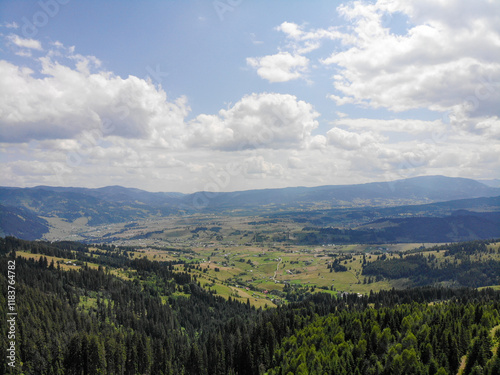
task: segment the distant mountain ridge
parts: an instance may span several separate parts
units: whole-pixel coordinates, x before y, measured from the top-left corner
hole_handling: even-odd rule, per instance
[[[44,217],[56,217],[71,222],[79,218],[85,217],[90,225],[124,222],[184,213],[209,212],[256,212],[313,207],[345,207],[410,205],[458,200],[500,196],[500,188],[491,187],[470,179],[439,176],[425,176],[388,182],[380,182],[352,185],[333,185],[314,187],[297,187],[213,193],[201,192],[190,194],[160,192],[154,193],[138,189],[113,186],[94,189],[84,188],[39,186],[31,188],[0,187],[0,205],[6,206],[0,213],[0,231],[11,233],[18,224],[18,233],[28,233],[30,229],[22,227],[37,221],[38,234],[45,230]]]
[[[490,187],[471,179],[459,178],[453,178],[442,176],[424,176],[387,182],[379,182],[351,185],[330,185],[315,187],[294,187],[278,189],[264,189],[234,192],[209,193],[199,192],[184,197],[185,201],[196,201],[197,196],[203,199],[203,195],[211,198],[205,199],[207,207],[221,208],[235,206],[273,205],[285,204],[326,202],[334,206],[341,206],[347,204],[352,204],[363,200],[370,204],[385,203],[382,201],[399,201],[409,203],[414,200],[424,203],[461,199],[500,196],[500,188]]]
[[[41,238],[46,233],[49,231],[49,225],[47,221],[39,217],[31,211],[23,208],[0,205],[0,237],[11,236],[28,240],[33,240]]]
[[[419,217],[392,219],[382,219],[366,224],[363,228],[372,227],[378,225],[383,225],[379,235],[383,242],[445,242],[468,241],[480,239],[488,239],[500,237],[500,212],[490,212],[484,213],[472,212],[465,210],[458,210],[449,216],[443,217]]]
[[[493,187],[500,187],[500,179],[491,179],[487,180],[481,180],[477,181],[488,186]]]
[[[173,202],[185,194],[179,193],[155,192],[150,192],[134,188],[128,188],[116,185],[114,186],[110,186],[92,189],[93,188],[67,187],[36,186],[32,189],[41,189],[51,191],[78,193],[86,195],[112,202],[139,202],[145,204],[162,204],[166,202]]]

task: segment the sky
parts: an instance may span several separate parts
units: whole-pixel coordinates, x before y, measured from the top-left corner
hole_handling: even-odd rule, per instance
[[[0,186],[30,187],[38,185],[96,187],[118,185],[153,191],[192,193],[198,191],[214,192],[295,186],[315,186],[388,181],[430,174],[491,180],[500,176],[500,0],[380,0],[376,1],[218,0],[81,1],[71,0],[0,0]]]

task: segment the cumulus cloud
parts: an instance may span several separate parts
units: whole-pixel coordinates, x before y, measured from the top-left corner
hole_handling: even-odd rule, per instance
[[[338,14],[347,21],[347,25],[324,28],[311,28],[291,22],[284,22],[275,28],[285,35],[287,43],[280,49],[290,51],[260,58],[248,58],[248,63],[261,69],[258,73],[262,78],[274,81],[295,79],[300,72],[292,73],[284,61],[282,70],[276,68],[278,60],[291,61],[292,55],[296,59],[320,48],[326,39],[338,42],[329,54],[319,60],[323,67],[334,68],[333,81],[335,92],[328,95],[339,106],[349,104],[388,109],[396,113],[416,109],[426,109],[443,113],[455,126],[478,133],[485,132],[484,127],[477,126],[478,122],[492,121],[499,116],[498,105],[500,101],[500,63],[497,55],[500,48],[500,3],[495,1],[472,2],[465,0],[430,1],[379,0],[375,2],[355,1],[340,5],[337,9]],[[308,70],[317,69],[318,65],[308,59]]]
[[[454,0],[454,6],[443,6],[447,1],[396,1],[354,2],[337,8],[348,26],[315,29],[289,22],[282,23],[276,29],[283,33],[285,41],[276,54],[246,60],[261,77],[271,82],[283,82],[312,77],[316,69],[327,71],[333,80],[331,96],[338,104],[354,104],[341,110],[332,107],[329,131],[319,124],[319,114],[311,104],[292,95],[277,93],[255,93],[244,96],[234,104],[217,112],[201,114],[186,122],[189,109],[186,98],[171,100],[164,91],[147,80],[132,76],[122,78],[103,69],[97,57],[77,55],[74,47],[66,48],[60,42],[38,44],[36,40],[7,37],[14,53],[41,56],[27,67],[0,60],[0,152],[5,155],[4,178],[10,185],[104,185],[119,184],[152,190],[213,191],[214,182],[221,191],[292,185],[315,185],[375,181],[385,175],[390,180],[425,174],[437,174],[488,177],[500,171],[499,66],[497,54],[500,44],[499,22],[494,22],[494,15],[500,13],[496,2],[468,3],[462,0]],[[443,113],[440,120],[418,120],[419,111],[413,111],[417,118],[390,119],[368,118],[371,111],[364,112],[361,118],[350,118],[356,106],[387,109],[394,112],[422,108]],[[407,19],[407,28],[391,29],[391,16]],[[323,53],[322,65],[312,60]],[[239,172],[228,173],[236,166]],[[322,43],[327,40],[339,43]]]
[[[477,122],[476,128],[482,132],[488,139],[493,139],[500,140],[500,118],[496,116],[483,119]]]
[[[252,178],[256,178],[275,177],[279,178],[283,177],[284,173],[284,167],[280,164],[265,160],[263,156],[259,155],[248,158],[244,160],[245,169],[245,173],[247,177]]]
[[[327,95],[339,106],[350,104],[366,107],[387,109],[394,112],[422,109],[439,112],[455,127],[479,134],[491,134],[491,129],[480,124],[495,122],[499,115],[498,104],[500,100],[500,63],[497,55],[500,48],[500,3],[495,1],[472,2],[465,0],[448,0],[436,2],[431,0],[393,1],[379,0],[375,2],[355,1],[342,4],[337,8],[337,13],[347,21],[345,25],[326,28],[311,28],[291,22],[284,22],[275,28],[285,35],[286,44],[280,50],[288,50],[280,55],[303,56],[320,48],[325,40],[337,41],[329,54],[325,48],[320,51],[325,54],[318,65],[310,59],[308,63],[309,75],[314,77],[314,70],[319,68],[336,69],[332,76],[334,92]],[[385,123],[385,126],[396,126],[395,131],[415,133],[427,131],[430,127],[441,124],[413,121]],[[250,58],[255,67],[260,60]]]
[[[339,104],[352,103],[363,103],[375,108],[384,107],[396,112],[417,108],[426,108],[437,111],[455,111],[457,107],[466,107],[470,116],[498,114],[498,103],[500,99],[500,63],[495,53],[500,47],[500,25],[498,18],[500,3],[491,1],[471,2],[463,0],[435,2],[427,1],[398,1],[390,2],[379,0],[375,5],[359,1],[338,7],[339,13],[352,23],[352,28],[342,39],[347,48],[343,51],[333,53],[321,61],[326,65],[335,65],[339,70],[334,79],[334,87],[339,92],[331,97]],[[408,20],[408,29],[402,34],[394,34],[382,21],[384,15],[392,15],[397,13],[405,15]]]
[[[441,120],[436,120],[432,121],[413,119],[393,119],[389,120],[366,118],[342,118],[333,122],[336,124],[334,125],[348,127],[353,130],[362,131],[371,130],[378,133],[385,132],[394,132],[415,135],[425,133],[423,134],[434,132],[445,132],[449,126]]]
[[[130,76],[124,79],[109,72],[98,70],[99,60],[91,56],[87,57],[76,54],[65,56],[66,60],[73,62],[74,66],[58,62],[61,53],[52,51],[38,60],[42,68],[37,72],[0,59],[0,141],[23,142],[35,139],[70,139],[86,131],[99,129],[106,136],[118,136],[128,138],[146,138],[151,137],[173,143],[184,123],[184,118],[189,110],[184,97],[172,102],[168,101],[165,92],[151,83],[134,76]]]
[[[28,39],[22,38],[17,35],[13,34],[12,34],[7,37],[7,38],[11,43],[19,47],[24,48],[32,49],[41,51],[43,49],[41,44],[40,41],[33,39]]]
[[[283,32],[289,41],[288,47],[300,54],[305,54],[320,48],[322,40],[335,40],[344,38],[344,34],[339,31],[338,27],[333,26],[327,29],[323,29],[319,28],[305,31],[303,26],[290,22],[284,22],[275,29],[277,30]]]
[[[287,161],[287,166],[292,169],[301,169],[305,168],[303,161],[299,158],[295,156],[290,156]]]
[[[302,78],[307,69],[309,61],[306,57],[300,55],[292,54],[288,52],[281,52],[274,55],[270,55],[258,58],[247,58],[247,64],[257,69],[257,74],[262,78],[272,82],[284,82],[300,78]]]
[[[257,149],[264,148],[291,148],[302,147],[318,124],[316,119],[319,115],[309,103],[299,100],[294,95],[271,93],[247,95],[229,109],[220,111],[218,115],[200,115],[188,125],[190,129],[188,143],[193,146],[227,150]]]
[[[132,185],[157,190],[162,181],[174,181],[184,189],[199,185],[200,190],[204,190],[203,178],[210,183],[211,174],[220,175],[228,162],[240,166],[241,171],[224,189],[246,188],[246,178],[255,181],[255,188],[264,178],[283,184],[290,175],[286,172],[294,166],[299,167],[298,157],[287,162],[288,151],[327,146],[326,137],[318,135],[311,137],[311,132],[318,127],[318,114],[310,104],[292,95],[265,93],[247,95],[231,107],[214,114],[201,114],[189,122],[184,121],[189,110],[185,97],[171,102],[163,90],[146,80],[133,76],[123,78],[102,69],[100,61],[96,57],[78,55],[73,47],[67,48],[57,41],[44,56],[32,60],[31,69],[0,59],[0,150],[11,157],[4,169],[10,184],[24,186],[32,184],[65,185],[94,185],[117,184]],[[162,190],[177,190],[165,186]],[[25,160],[38,160],[31,164]],[[281,150],[274,155],[272,150]],[[34,168],[42,173],[34,173]]]
[[[323,135],[315,135],[308,140],[307,147],[308,148],[312,150],[322,150],[326,148],[328,144],[328,142],[327,138]]]
[[[363,147],[380,142],[382,138],[370,132],[359,133],[347,131],[337,127],[334,127],[327,132],[327,137],[329,144],[348,150],[357,150]]]
[[[303,36],[304,32],[300,26],[294,23],[288,22],[284,22],[279,26],[275,28],[279,31],[281,31],[284,33],[289,37],[295,39],[299,39]]]
[[[320,48],[322,39],[337,39],[343,36],[335,27],[327,29],[318,29],[305,31],[303,26],[290,22],[284,22],[275,29],[284,33],[288,41],[288,43],[283,50],[276,54],[262,57],[250,57],[246,60],[248,65],[257,69],[257,74],[262,78],[272,82],[285,82],[305,77],[308,70],[310,60],[304,55]]]

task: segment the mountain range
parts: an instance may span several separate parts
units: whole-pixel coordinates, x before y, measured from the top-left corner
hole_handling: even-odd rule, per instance
[[[500,188],[488,186],[475,180],[462,178],[453,178],[442,176],[424,176],[393,181],[350,185],[331,185],[315,187],[294,187],[278,189],[262,189],[234,192],[224,192],[218,193],[198,192],[181,198],[186,202],[203,202],[206,208],[225,209],[271,205],[278,205],[297,206],[306,204],[323,204],[327,206],[382,205],[398,205],[407,203],[411,204],[483,197],[500,196]]]
[[[257,213],[298,209],[354,207],[376,206],[380,207],[409,205],[408,208],[420,204],[500,196],[500,188],[489,186],[471,179],[436,176],[424,176],[393,181],[351,185],[333,185],[314,187],[295,187],[276,189],[265,189],[231,192],[199,192],[191,194],[160,192],[153,193],[138,189],[113,186],[94,189],[84,188],[39,186],[31,188],[0,187],[0,234],[29,239],[39,238],[48,231],[48,222],[43,218],[56,217],[70,222],[83,217],[87,219],[89,225],[94,225],[123,222],[184,213],[190,214],[199,212],[222,213]],[[461,205],[456,203],[456,208],[469,208],[470,204]]]

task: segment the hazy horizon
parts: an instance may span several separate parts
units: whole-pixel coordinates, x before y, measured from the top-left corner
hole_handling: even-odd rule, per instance
[[[0,185],[0,187],[13,188],[41,188],[45,187],[50,188],[86,189],[100,189],[117,187],[118,188],[132,189],[141,190],[150,193],[167,193],[188,195],[195,193],[206,192],[201,190],[194,192],[186,193],[178,191],[168,190],[152,190],[140,189],[132,186],[114,185],[106,185],[93,187],[77,186],[38,185],[28,186],[23,187],[14,186]],[[247,189],[235,190],[220,190],[219,192],[227,193],[248,191],[253,190],[291,189],[298,188],[317,188],[327,186],[349,186],[369,184],[385,183],[390,184],[398,181],[407,180],[407,179],[395,179],[397,180],[376,181],[354,184],[337,184],[315,185],[305,186],[307,185],[284,186],[284,187]],[[500,187],[500,179],[486,179],[482,180],[478,179],[469,179],[472,180],[481,183],[489,187]],[[438,177],[451,178],[468,179],[463,177],[455,177],[439,175],[429,175],[427,176],[421,176],[409,177],[408,179],[428,177]]]

